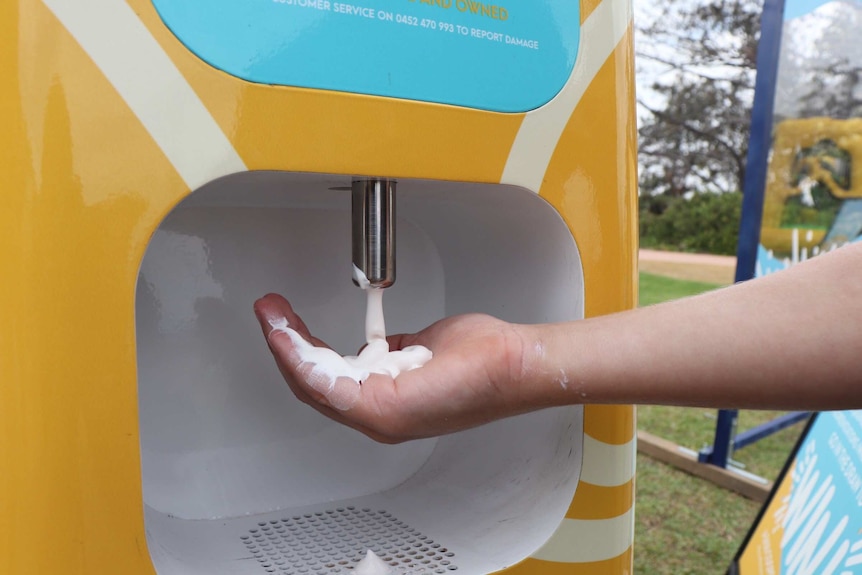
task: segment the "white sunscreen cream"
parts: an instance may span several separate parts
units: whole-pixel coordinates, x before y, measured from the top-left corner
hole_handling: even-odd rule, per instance
[[[402,372],[421,367],[431,359],[433,353],[425,346],[409,346],[401,350],[390,351],[386,336],[382,299],[384,290],[372,288],[364,274],[354,265],[354,277],[367,295],[366,326],[366,345],[358,356],[342,356],[327,348],[313,346],[289,326],[287,319],[283,317],[269,321],[273,331],[286,333],[292,340],[300,360],[300,369],[310,369],[307,379],[312,388],[324,395],[333,407],[343,411],[351,408],[359,400],[359,385],[373,373],[384,374],[394,378]]]
[[[354,575],[390,575],[393,571],[387,563],[386,563],[372,551],[368,550],[365,557],[357,563],[353,570]]]

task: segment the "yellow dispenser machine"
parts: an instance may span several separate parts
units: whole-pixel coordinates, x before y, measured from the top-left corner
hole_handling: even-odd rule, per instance
[[[317,335],[345,354],[362,344],[365,294],[351,282],[352,261],[386,287],[386,320],[391,333],[417,330],[446,315],[477,311],[524,323],[564,321],[614,312],[634,306],[636,181],[631,19],[627,0],[398,0],[10,0],[0,6],[0,271],[0,574],[242,575],[348,573],[369,548],[397,573],[619,574],[632,572],[634,446],[633,407],[572,406],[520,416],[445,437],[391,446],[374,442],[317,414],[294,398],[274,366],[252,312],[252,301],[270,291],[285,294]]]

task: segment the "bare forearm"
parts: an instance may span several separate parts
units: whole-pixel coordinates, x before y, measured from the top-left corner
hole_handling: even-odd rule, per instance
[[[630,403],[760,408],[841,409],[862,408],[862,244],[821,256],[785,272],[696,297],[609,316],[561,324],[513,325],[479,313],[443,319],[418,333],[391,337],[388,343],[396,349],[422,344],[433,351],[433,358],[421,368],[401,373],[396,380],[387,374],[373,374],[361,383],[341,376],[334,382],[351,388],[352,404],[337,402],[312,379],[314,364],[300,357],[295,338],[274,326],[289,325],[310,345],[322,346],[284,298],[270,294],[254,304],[261,327],[281,372],[298,398],[330,417],[379,440],[394,442],[454,432],[493,420],[549,406],[579,403]]]
[[[565,324],[525,327],[525,387],[533,400],[543,404],[587,402],[604,403],[653,403],[723,407],[828,409],[862,407],[862,246],[850,246],[776,275],[695,297],[605,317]]]

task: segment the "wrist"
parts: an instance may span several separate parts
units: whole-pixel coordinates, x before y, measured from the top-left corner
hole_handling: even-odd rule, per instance
[[[595,369],[595,359],[601,354],[595,347],[595,339],[600,337],[585,319],[573,322],[524,326],[523,388],[526,400],[535,406],[544,407],[602,401],[596,389],[597,381]]]
[[[558,345],[554,338],[554,324],[519,325],[522,344],[521,364],[516,385],[520,392],[521,401],[533,407],[545,407],[565,403],[564,395],[570,378],[557,351]]]

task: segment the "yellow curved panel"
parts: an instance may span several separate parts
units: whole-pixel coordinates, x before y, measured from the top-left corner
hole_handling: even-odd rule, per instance
[[[566,518],[577,519],[607,519],[621,515],[630,509],[634,503],[634,478],[624,484],[612,487],[598,486],[583,481],[579,482],[574,498],[566,514]]]
[[[234,145],[249,169],[276,169],[371,175],[499,182],[513,140],[524,114],[502,114],[449,106],[328,91],[268,86],[239,80],[211,67],[189,52],[167,29],[148,0],[129,0],[132,6],[187,79]],[[297,137],[298,134],[314,134],[315,138]]]
[[[633,82],[632,35],[630,27],[625,36],[601,68],[574,111],[555,149],[540,191],[541,195],[558,208],[569,225],[581,251],[585,280],[585,310],[587,318],[633,308],[636,302],[636,182],[636,135],[632,88]],[[609,519],[631,510],[634,496],[634,481],[615,487],[598,487],[582,482],[579,486],[567,516],[574,517]],[[584,412],[584,432],[594,439],[613,445],[622,445],[633,440],[635,432],[634,406],[612,406],[586,405]],[[606,561],[583,563],[560,563],[531,559],[507,571],[516,575],[531,573],[546,575],[561,574],[632,573],[632,554],[630,548],[626,553]],[[577,158],[577,167],[572,169],[572,158]],[[595,502],[586,503],[591,496],[598,496]]]
[[[581,23],[585,22],[590,15],[601,2],[603,0],[581,0]]]
[[[189,192],[181,177],[106,78],[40,1],[23,0],[0,4],[0,63],[6,75],[0,87],[4,184],[17,193],[5,194],[0,217],[0,261],[15,281],[1,282],[0,299],[3,321],[0,343],[0,380],[17,384],[0,386],[0,460],[14,463],[0,475],[0,496],[0,573],[153,573],[143,530],[136,389],[116,382],[135,382],[134,295],[138,266],[150,235],[168,210]],[[260,86],[229,77],[191,56],[163,26],[149,0],[128,1],[185,77],[249,168],[375,174],[498,182],[523,117],[332,92]],[[586,308],[588,317],[634,306],[634,121],[631,88],[631,37],[627,35],[601,70],[569,122],[553,156],[541,192],[564,216],[581,248],[587,287]],[[602,520],[620,516],[632,508],[633,480],[616,487],[582,484],[568,512],[571,520]],[[634,436],[632,407],[587,406],[584,425],[591,438],[621,446]],[[576,564],[529,560],[509,570],[513,573],[628,573],[631,565],[631,550],[611,560]],[[581,8],[585,19],[599,3],[589,0]],[[54,345],[55,332],[65,339]]]
[[[617,557],[602,561],[583,563],[561,563],[544,561],[533,559],[528,559],[503,571],[508,575],[629,575],[633,574],[632,563],[632,550],[630,547],[626,552]]]
[[[584,429],[587,434],[600,441],[615,445],[621,445],[631,441],[635,433],[634,407],[629,405],[587,405],[584,412]]]
[[[633,101],[633,72],[631,27],[628,32],[596,76],[570,119],[551,160],[540,193],[553,204],[559,206],[564,219],[568,222],[581,251],[585,282],[585,314],[590,317],[611,313],[634,307],[635,301],[634,278],[636,274],[637,239],[635,235],[637,211],[636,198],[636,124]],[[577,158],[577,168],[573,171],[571,158]]]
[[[20,193],[6,195],[0,225],[13,240],[0,247],[5,269],[15,271],[17,282],[2,282],[3,334],[14,337],[14,351],[0,365],[0,380],[22,384],[0,386],[3,432],[0,436],[0,451],[8,464],[1,475],[4,503],[4,527],[14,525],[15,537],[0,537],[0,573],[84,572],[153,572],[146,549],[142,516],[136,391],[134,385],[117,385],[118,381],[135,381],[134,331],[119,328],[119,324],[132,324],[136,270],[150,231],[171,203],[188,191],[148,134],[95,66],[40,2],[22,3],[20,15],[2,14],[2,23],[26,21],[4,67],[7,76],[0,85],[3,103],[20,101],[20,107],[7,107],[18,117],[3,126],[3,149],[16,150],[17,162],[3,168],[4,182]],[[3,341],[4,355],[10,342]]]

